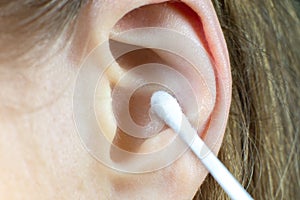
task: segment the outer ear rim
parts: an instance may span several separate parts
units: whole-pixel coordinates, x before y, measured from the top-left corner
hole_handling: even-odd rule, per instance
[[[225,132],[227,121],[229,114],[230,105],[231,101],[232,83],[230,67],[229,55],[227,47],[223,33],[220,24],[213,6],[212,2],[207,0],[201,1],[197,1],[181,0],[193,9],[197,13],[200,18],[203,25],[204,32],[212,56],[215,73],[217,84],[217,98],[215,107],[211,116],[212,121],[215,125],[218,119],[218,114],[219,112],[223,113],[223,118],[224,119],[220,118],[221,124],[216,125],[220,127],[219,132],[214,132],[214,129],[209,129],[214,126],[214,125],[210,124],[205,139],[206,144],[210,147],[213,152],[217,154],[220,148]]]

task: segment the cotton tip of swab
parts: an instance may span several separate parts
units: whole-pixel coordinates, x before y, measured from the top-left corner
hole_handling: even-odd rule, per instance
[[[151,98],[151,109],[169,126],[177,132],[180,130],[182,121],[182,111],[180,106],[176,99],[168,93],[163,91],[158,91],[154,93],[153,94]]]
[[[190,148],[201,161],[202,163],[216,180],[232,199],[252,200],[252,198],[247,192],[239,183],[235,178],[218,159],[210,150],[198,135],[195,129],[191,126],[189,122],[183,113],[179,104],[176,99],[166,92],[162,91],[157,91],[152,95],[151,100],[151,109],[171,128],[180,135],[184,142],[188,144]]]

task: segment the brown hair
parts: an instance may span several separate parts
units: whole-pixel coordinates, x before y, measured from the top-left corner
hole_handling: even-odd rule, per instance
[[[12,0],[1,0],[0,5],[0,47],[5,47],[5,52],[0,52],[0,60],[2,61],[14,59],[25,59],[22,57],[30,57],[30,53],[36,54],[40,49],[44,49],[48,44],[56,39],[64,31],[68,28],[73,27],[68,25],[73,23],[81,6],[87,1],[85,0],[39,0],[41,1],[33,0],[24,0],[20,1]]]
[[[255,1],[236,1],[232,2],[219,0],[214,0],[213,2],[223,30],[227,43],[231,61],[233,84],[232,104],[226,134],[220,151],[219,157],[244,186],[252,194],[255,199],[300,199],[299,191],[300,186],[299,145],[300,140],[299,131],[300,114],[299,110],[300,102],[300,50],[300,25],[296,10],[295,1],[275,1],[271,0]],[[229,199],[210,175],[201,186],[194,199]]]
[[[300,60],[299,52],[300,42],[300,25],[296,10],[296,2],[292,1],[269,0],[253,1],[234,1],[213,0],[227,43],[231,61],[233,84],[233,95],[230,115],[226,133],[219,155],[221,159],[229,169],[256,199],[299,199],[300,177],[299,156],[300,98]],[[14,1],[9,0],[0,2],[1,18],[13,17],[0,23],[0,27],[9,27],[3,23],[18,24],[8,29],[0,28],[1,37],[15,40],[18,34],[34,38],[32,34],[33,32],[42,37],[36,37],[36,41],[44,41],[50,38],[55,38],[70,23],[75,21],[76,15],[85,0],[48,0],[38,1],[34,0]],[[201,186],[194,199],[229,199],[213,178],[209,175]],[[36,45],[31,39],[29,46]],[[14,31],[17,27],[19,31]]]

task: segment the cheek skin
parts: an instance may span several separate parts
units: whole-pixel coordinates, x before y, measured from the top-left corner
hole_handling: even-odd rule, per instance
[[[0,132],[0,152],[1,158],[0,162],[1,168],[0,175],[1,179],[0,188],[0,195],[1,199],[20,199],[20,195],[24,199],[77,199],[80,197],[88,199],[96,199],[102,193],[101,191],[109,188],[105,179],[99,179],[94,183],[95,170],[91,166],[95,162],[82,147],[77,135],[74,131],[74,126],[72,122],[72,116],[69,103],[64,97],[46,108],[34,113],[15,116],[5,112],[5,117],[1,115]],[[97,162],[97,176],[105,177],[106,173],[105,169]]]

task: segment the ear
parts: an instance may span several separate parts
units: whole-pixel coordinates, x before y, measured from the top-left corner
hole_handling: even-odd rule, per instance
[[[144,125],[150,122],[148,111],[150,96],[156,90],[167,90],[176,85],[176,96],[189,119],[198,129],[198,133],[216,155],[219,150],[225,130],[231,99],[231,79],[228,53],[224,38],[212,4],[208,1],[190,1],[186,0],[165,2],[157,0],[143,1],[144,0],[132,1],[123,0],[112,3],[105,2],[89,4],[79,18],[78,38],[89,38],[88,50],[94,49],[98,45],[110,40],[106,47],[107,55],[98,53],[97,58],[99,62],[107,56],[116,59],[100,81],[96,91],[96,114],[103,131],[110,142],[119,148],[134,153],[145,153],[154,152],[164,148],[169,145],[171,139],[177,136],[171,129],[165,129],[155,137],[147,138],[137,138],[118,127],[118,119],[114,112],[114,102],[120,104],[121,99],[114,99],[113,93],[116,88],[127,88],[130,81],[140,81],[142,73],[132,73],[133,68],[148,63],[162,63],[177,71],[189,81],[194,97],[190,96],[187,87],[178,87],[178,79],[170,73],[165,72],[165,77],[169,82],[167,87],[157,84],[137,88],[132,92],[128,106],[130,113],[130,118],[139,125]],[[174,181],[182,187],[182,180],[189,182],[185,192],[181,187],[180,191],[185,194],[184,199],[192,197],[196,190],[207,174],[207,172],[191,152],[187,151],[176,163],[162,169],[172,177],[166,177],[165,183],[176,186],[169,181]],[[195,60],[194,64],[199,67],[195,70],[191,64],[177,55],[156,48],[150,49],[151,45],[158,42],[155,38],[163,36],[158,34],[147,35],[148,32],[127,34],[122,34],[129,30],[148,27],[159,27],[175,31],[185,37],[179,37],[177,41],[168,41],[175,49],[177,44],[189,43],[184,39],[192,40],[197,45],[193,49],[181,47],[183,51]],[[118,58],[118,50],[129,46],[134,47],[138,46],[145,47],[131,52]],[[131,162],[131,158],[117,155],[110,151],[111,159],[117,163]],[[148,72],[142,79],[159,76],[159,74]],[[196,98],[199,108],[195,108],[189,99]],[[75,52],[79,52],[78,47],[81,42],[79,41],[74,43]],[[158,161],[147,160],[147,164],[152,164]],[[165,40],[161,40],[161,45],[168,42]],[[122,112],[118,116],[124,116]]]

